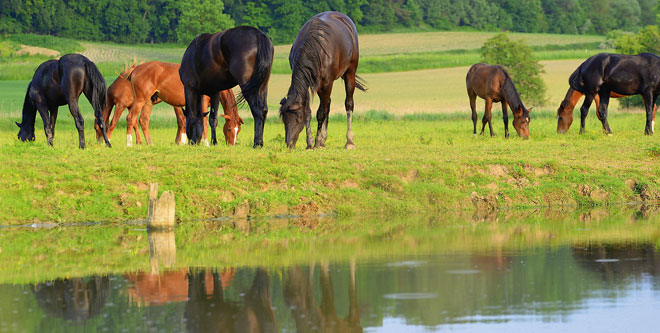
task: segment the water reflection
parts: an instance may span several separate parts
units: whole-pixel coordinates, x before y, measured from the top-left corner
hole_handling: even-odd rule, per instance
[[[81,278],[61,279],[37,284],[33,286],[32,290],[37,301],[40,307],[49,315],[73,321],[85,321],[100,314],[105,304],[110,292],[110,284],[108,276],[97,276],[85,279]]]
[[[277,327],[271,302],[270,287],[270,279],[268,273],[262,269],[257,269],[252,282],[250,289],[245,292],[244,302],[240,303],[229,300],[225,298],[219,273],[212,272],[212,287],[207,286],[207,275],[204,269],[191,269],[189,275],[188,299],[184,314],[189,332],[277,332]]]
[[[581,267],[598,276],[604,281],[615,282],[631,277],[637,278],[647,274],[655,278],[660,277],[660,257],[657,252],[655,246],[651,244],[579,244],[572,247],[573,253]]]
[[[317,305],[314,294],[314,266],[305,269],[299,268],[289,268],[284,282],[283,292],[285,303],[291,310],[291,314],[295,321],[297,330],[301,332],[319,331],[328,332],[362,332],[360,321],[360,313],[358,305],[355,272],[355,262],[350,262],[350,276],[348,290],[349,309],[346,318],[339,318],[335,306],[335,294],[329,267],[327,263],[322,264],[320,271],[321,304]]]

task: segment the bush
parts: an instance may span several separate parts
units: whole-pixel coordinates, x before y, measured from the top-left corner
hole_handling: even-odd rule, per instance
[[[498,64],[504,67],[513,79],[517,89],[524,101],[528,101],[532,104],[541,105],[545,104],[546,100],[546,87],[540,75],[545,72],[542,66],[533,56],[531,48],[522,40],[510,40],[506,34],[502,33],[495,36],[484,43],[480,50],[481,56],[481,61],[491,64]]]

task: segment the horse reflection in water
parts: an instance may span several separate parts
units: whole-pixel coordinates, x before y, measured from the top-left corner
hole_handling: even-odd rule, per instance
[[[286,304],[291,310],[292,315],[296,323],[297,330],[301,332],[319,331],[324,332],[363,332],[360,323],[360,314],[357,299],[357,292],[355,278],[355,264],[352,263],[350,269],[349,300],[349,310],[346,318],[339,318],[334,305],[334,291],[329,267],[326,263],[320,268],[321,305],[317,306],[314,295],[314,267],[310,267],[306,274],[301,268],[290,268],[284,283],[283,292]]]
[[[57,317],[72,321],[79,322],[85,321],[95,316],[99,315],[107,300],[110,290],[109,278],[105,276],[95,276],[87,279],[83,278],[59,279],[50,282],[35,284],[32,289],[38,303],[45,313]]]
[[[245,294],[243,304],[225,299],[220,276],[216,271],[212,273],[213,289],[207,285],[206,271],[191,269],[188,278],[188,301],[186,305],[184,316],[187,323],[187,327],[190,332],[277,332],[274,312],[272,308],[270,290],[270,279],[268,273],[262,269],[257,269],[251,287]]]

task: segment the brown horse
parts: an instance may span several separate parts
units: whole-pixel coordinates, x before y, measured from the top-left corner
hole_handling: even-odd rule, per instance
[[[557,113],[557,132],[561,134],[565,133],[569,130],[573,120],[573,113],[575,105],[584,94],[569,87],[566,95],[559,107]],[[597,93],[594,97],[594,101],[596,105],[596,109],[598,110],[600,106],[600,98]],[[621,98],[626,96],[611,92],[610,95],[611,98]],[[653,122],[654,122],[656,114],[657,105],[654,104],[653,109]],[[600,113],[597,112],[598,119],[602,121]],[[604,125],[602,130],[606,132]]]
[[[241,102],[244,98],[249,106],[255,122],[254,148],[263,146],[263,134],[264,124],[268,110],[267,101],[267,93],[274,52],[273,44],[267,36],[256,28],[245,26],[241,26],[213,34],[202,34],[196,37],[187,48],[183,56],[179,72],[181,81],[185,88],[185,104],[186,128],[191,144],[198,144],[201,138],[202,130],[202,119],[206,113],[206,108],[202,107],[202,96],[209,96],[211,100],[211,106],[209,122],[211,126],[212,143],[216,144],[217,109],[221,98],[220,91],[230,89],[237,85],[241,87]]]
[[[306,127],[307,141],[307,150],[312,148],[310,124],[311,120],[310,99],[310,92],[318,94],[320,101],[317,117],[318,127],[314,147],[324,147],[327,136],[328,117],[330,110],[330,98],[334,81],[340,77],[344,79],[346,94],[345,105],[347,117],[346,149],[353,149],[352,115],[354,107],[353,93],[356,88],[367,91],[356,74],[359,60],[359,52],[357,30],[352,20],[344,14],[337,12],[325,12],[316,15],[304,24],[293,43],[289,58],[292,75],[291,85],[286,97],[281,100],[280,115],[285,125],[285,142],[290,149],[295,148],[298,137],[303,128]]]
[[[107,133],[108,138],[110,138],[113,131],[117,124],[119,119],[125,108],[130,108],[133,102],[133,94],[131,85],[127,78],[136,66],[135,61],[131,66],[125,65],[124,69],[115,80],[108,88],[107,93],[107,101],[106,106],[103,110],[102,115],[105,122],[108,126]],[[97,135],[97,141],[100,141],[102,137],[102,132],[96,123],[95,128]],[[141,139],[136,126],[134,132],[138,143],[141,143]],[[109,118],[113,108],[116,107],[116,111],[111,124]],[[160,102],[159,99],[152,104],[156,104]]]
[[[505,137],[509,138],[507,105],[511,108],[514,116],[513,125],[519,136],[527,139],[529,136],[529,126],[530,118],[529,113],[531,109],[527,110],[523,104],[512,80],[507,71],[502,67],[498,65],[491,65],[480,63],[474,65],[470,68],[466,77],[466,81],[467,91],[469,96],[474,128],[473,132],[476,136],[477,119],[476,106],[476,101],[477,95],[485,100],[485,112],[482,122],[481,134],[483,134],[486,123],[488,123],[491,136],[494,136],[491,119],[492,119],[491,109],[494,102],[502,102],[503,119],[505,127]]]
[[[174,107],[179,127],[177,134],[177,142],[187,142],[185,127],[186,122],[182,108],[185,104],[184,88],[179,76],[180,64],[154,61],[139,65],[132,72],[128,78],[132,86],[134,101],[129,110],[127,118],[127,143],[129,147],[132,143],[131,129],[137,125],[138,117],[147,143],[151,143],[148,127],[153,104],[151,100],[157,98]],[[225,127],[233,129],[225,131],[226,141],[231,144],[235,143],[242,121],[237,112],[235,98],[230,90],[219,93],[219,98],[222,103],[225,113]],[[204,118],[203,142],[208,145],[207,135],[208,119]],[[208,96],[204,96],[202,100],[202,107],[207,110],[210,100]]]

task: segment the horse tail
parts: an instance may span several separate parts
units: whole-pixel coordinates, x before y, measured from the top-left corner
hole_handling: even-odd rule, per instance
[[[102,111],[105,107],[107,102],[107,93],[105,80],[97,67],[93,62],[86,58],[84,60],[85,71],[88,87],[91,91],[91,103],[94,109],[96,119],[101,122],[103,121],[102,116]]]
[[[357,75],[355,75],[355,82],[356,88],[364,92],[366,92],[368,89],[367,85],[366,87],[366,82],[362,78]]]
[[[581,74],[580,73],[581,66],[579,66],[571,75],[569,78],[568,82],[571,88],[579,92],[584,93],[584,91]]]
[[[253,70],[252,76],[245,85],[241,87],[241,93],[237,99],[237,104],[243,103],[246,95],[250,96],[258,93],[267,83],[270,76],[272,67],[274,50],[272,42],[263,32],[259,31],[257,33],[257,53]]]

